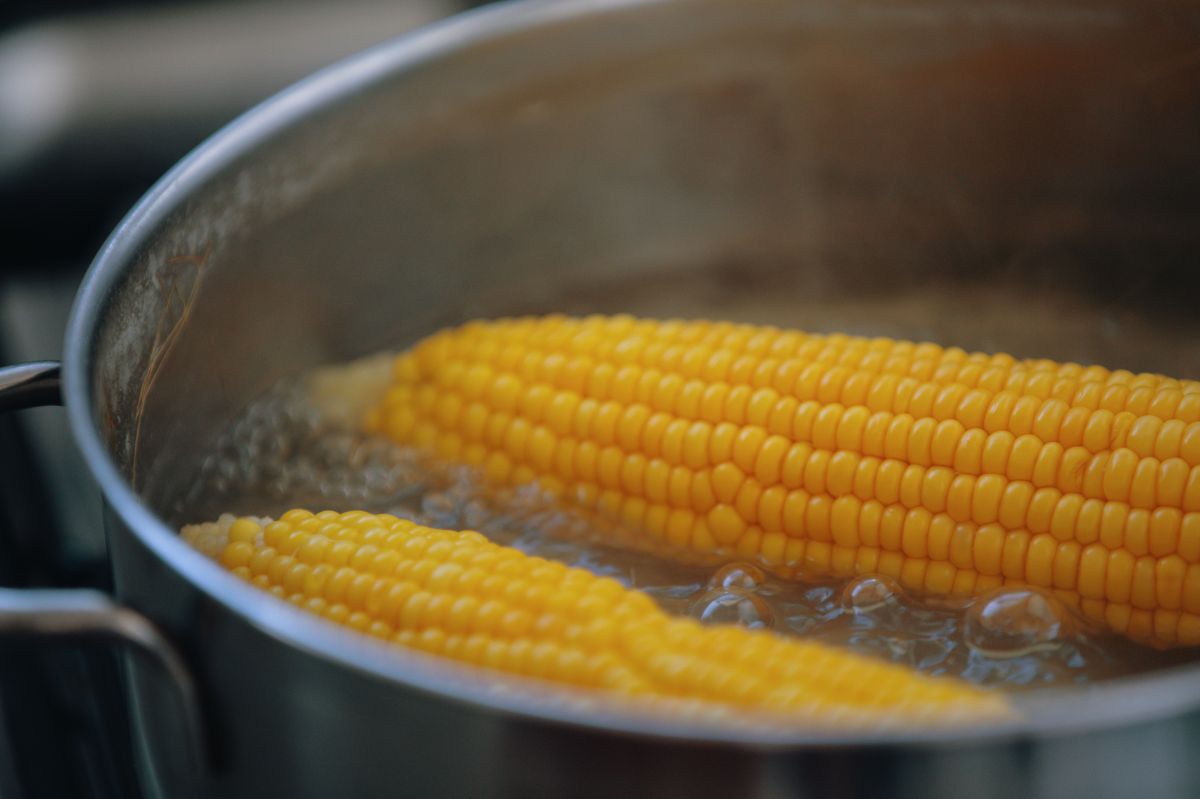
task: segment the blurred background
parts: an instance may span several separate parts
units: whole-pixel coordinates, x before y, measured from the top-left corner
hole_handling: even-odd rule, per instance
[[[0,261],[0,364],[60,358],[66,318],[84,271],[110,231],[153,182],[205,137],[252,105],[310,73],[349,54],[480,3],[467,0],[249,0],[218,2],[163,0],[0,0],[0,227],[5,245]],[[142,797],[132,768],[115,658],[100,648],[36,653],[12,646],[0,652],[0,799],[43,797]],[[109,586],[99,498],[68,437],[62,409],[50,408],[0,416],[0,586]]]

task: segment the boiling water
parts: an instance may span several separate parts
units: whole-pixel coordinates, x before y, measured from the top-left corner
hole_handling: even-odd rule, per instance
[[[411,450],[355,431],[346,421],[357,416],[359,406],[331,405],[357,393],[366,404],[386,376],[386,360],[375,360],[324,379],[295,380],[277,386],[244,411],[205,459],[192,491],[175,509],[176,524],[213,520],[221,513],[273,516],[293,507],[394,513],[436,527],[478,530],[496,542],[610,577],[650,594],[668,612],[802,636],[913,667],[928,673],[956,675],[970,681],[1014,690],[1096,681],[1170,665],[1189,659],[1186,651],[1160,652],[1091,630],[1052,595],[1038,590],[1005,588],[970,600],[938,600],[912,596],[887,577],[860,577],[847,581],[788,582],[770,577],[754,563],[740,562],[702,566],[604,546],[604,531],[551,501],[531,486],[500,490],[484,486],[471,470],[433,462]]]

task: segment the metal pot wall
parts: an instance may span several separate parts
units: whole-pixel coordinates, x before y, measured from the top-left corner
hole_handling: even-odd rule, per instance
[[[714,316],[899,336],[1200,377],[1193,271],[1200,252],[1200,74],[1195,61],[1200,12],[1186,3],[842,1],[528,0],[472,13],[375,49],[311,78],[237,120],[168,174],[115,231],[82,286],[67,335],[63,395],[74,434],[109,503],[107,523],[119,604],[94,594],[0,592],[0,628],[6,636],[106,635],[130,645],[130,704],[148,787],[169,796],[623,795],[756,796],[1172,796],[1200,788],[1200,666],[1036,697],[1025,720],[1000,729],[836,739],[803,730],[769,732],[691,727],[620,704],[584,710],[553,690],[498,680],[361,640],[263,596],[188,548],[173,531],[195,511],[177,503],[198,470],[198,452],[255,396],[285,374],[406,343],[440,326],[473,317],[559,310]],[[43,370],[8,371],[7,405],[36,403],[54,391]]]

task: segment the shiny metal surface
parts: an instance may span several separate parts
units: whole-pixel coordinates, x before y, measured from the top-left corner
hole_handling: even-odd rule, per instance
[[[166,176],[111,236],[82,287],[68,333],[63,384],[73,430],[111,505],[110,532],[118,597],[173,635],[197,679],[215,747],[199,790],[212,796],[325,795],[353,786],[357,795],[844,795],[944,796],[1177,795],[1200,787],[1200,766],[1187,754],[1200,737],[1200,670],[1192,667],[1035,699],[1026,720],[1004,728],[836,739],[806,730],[695,728],[619,703],[584,711],[559,692],[514,681],[482,682],[469,671],[360,640],[265,598],[189,549],[173,532],[188,512],[175,505],[201,447],[246,403],[283,374],[397,345],[465,317],[556,310],[699,314],[940,340],[950,343],[1200,377],[1200,325],[1190,299],[1200,242],[1200,74],[1193,61],[1200,13],[1183,2],[1119,3],[781,2],[519,2],[474,13],[368,52],[302,83],[237,121]],[[135,678],[136,719],[153,773],[170,723]]]
[[[0,368],[0,412],[30,407],[61,404],[61,365],[57,362],[47,361],[23,364]]]
[[[181,656],[156,627],[139,614],[121,606],[103,593],[86,589],[0,589],[0,644],[12,645],[21,643],[38,646],[99,640],[132,652],[165,678],[171,695],[168,699],[168,710],[174,720],[174,728],[160,750],[164,755],[160,768],[166,771],[166,782],[177,796],[191,796],[198,777],[206,768],[205,749],[200,707],[193,680]]]

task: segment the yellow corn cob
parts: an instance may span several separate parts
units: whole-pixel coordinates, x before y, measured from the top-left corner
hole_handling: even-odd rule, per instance
[[[786,713],[814,724],[949,723],[1005,716],[1010,712],[1003,698],[952,679],[935,678],[816,644],[730,626],[704,627],[692,620],[668,617],[649,597],[611,580],[491,543],[478,533],[433,529],[387,515],[292,510],[277,520],[224,517],[221,522],[184,528],[183,537],[241,577],[317,614],[380,638],[488,668],[575,685],[670,700],[696,700],[713,706]]]
[[[643,545],[757,560],[780,576],[886,573],[914,591],[936,595],[974,595],[1006,583],[1049,588],[1089,618],[1135,639],[1160,645],[1200,644],[1200,382],[976,353],[927,344],[802,333],[723,323],[636,320],[629,317],[549,317],[469,323],[432,336],[398,357],[385,401],[368,415],[366,428],[449,459],[481,466],[490,480],[511,483],[538,481],[545,489],[636,531]]]

